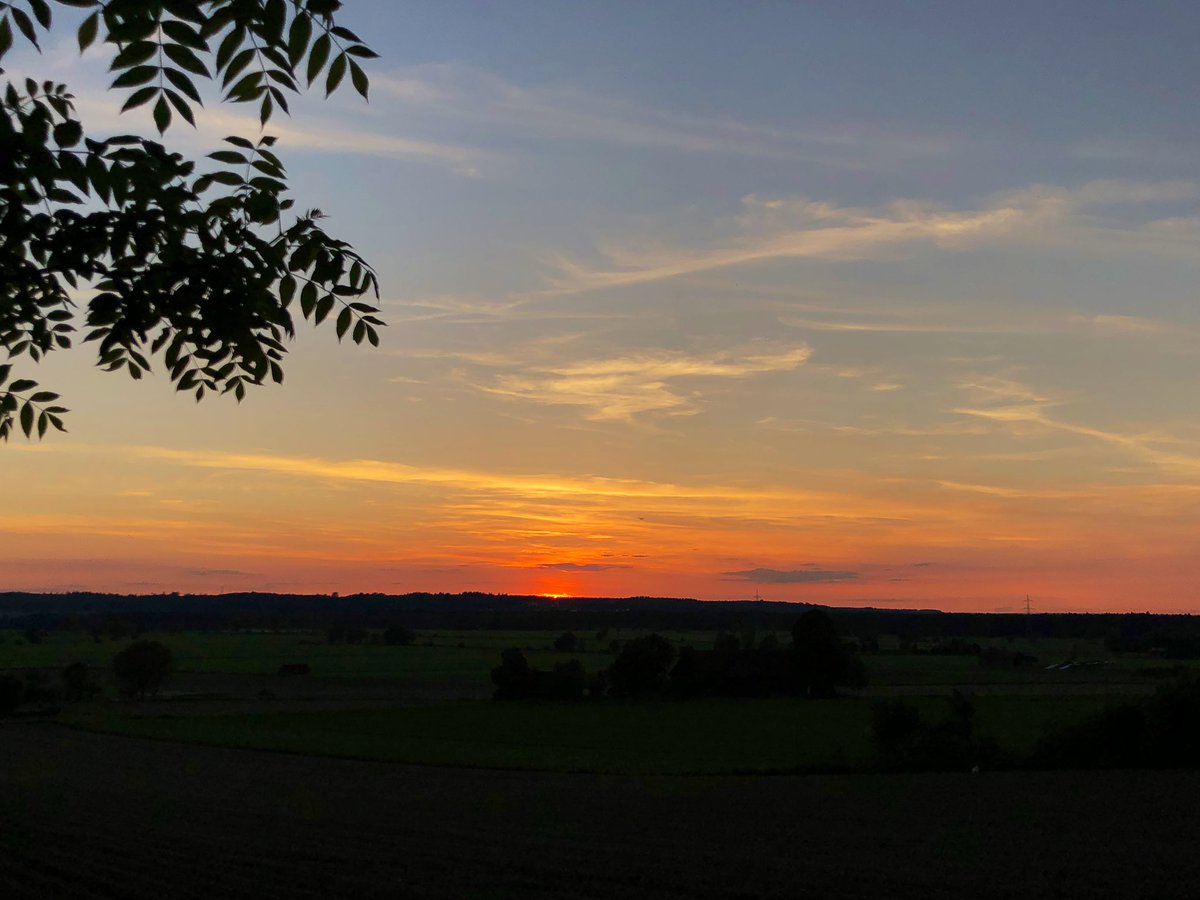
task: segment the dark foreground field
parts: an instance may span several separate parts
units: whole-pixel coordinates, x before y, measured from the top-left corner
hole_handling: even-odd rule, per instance
[[[1200,879],[1200,772],[1015,773],[777,777],[625,777],[429,768],[212,748],[81,732],[50,724],[11,723],[0,727],[0,895],[9,898],[99,897],[435,897],[439,898],[786,897],[1195,897]]]

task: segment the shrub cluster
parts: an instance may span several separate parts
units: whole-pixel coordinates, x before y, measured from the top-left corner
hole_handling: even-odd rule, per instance
[[[1079,723],[1049,736],[1040,741],[1029,762],[1036,768],[1200,768],[1200,676],[1185,675],[1176,682],[1160,686],[1152,696],[1142,701],[1110,706]]]
[[[801,616],[793,627],[791,646],[781,646],[773,634],[756,643],[753,635],[717,634],[712,650],[676,649],[660,634],[649,634],[611,647],[616,656],[609,668],[589,681],[577,661],[557,664],[551,671],[533,670],[519,649],[506,650],[492,676],[496,699],[543,697],[579,698],[586,692],[593,696],[633,697],[670,694],[681,698],[707,696],[804,696],[817,698],[835,696],[837,686],[858,687],[866,684],[865,668],[851,647],[842,642],[825,612],[813,609]],[[568,632],[554,642],[557,650],[578,646],[575,636]]]
[[[582,665],[576,658],[556,664],[549,670],[539,670],[531,667],[520,649],[510,648],[502,652],[500,665],[492,670],[492,681],[495,686],[494,698],[500,700],[538,699],[577,700],[583,698],[587,685],[587,677]]]
[[[946,715],[938,721],[926,721],[917,706],[898,699],[875,702],[872,707],[872,733],[878,767],[890,770],[925,771],[966,770],[976,768],[994,768],[1006,762],[994,740],[975,734],[975,704],[973,698],[956,691],[950,696]]]

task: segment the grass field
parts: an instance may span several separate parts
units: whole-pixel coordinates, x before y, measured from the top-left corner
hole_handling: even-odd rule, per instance
[[[1111,665],[1058,670],[1045,665],[1071,658],[1099,658],[1101,647],[1076,641],[1013,642],[1010,646],[1040,657],[1037,665],[1012,669],[986,669],[972,656],[886,653],[864,655],[871,685],[862,697],[821,703],[787,699],[502,704],[478,699],[490,695],[490,673],[504,647],[522,647],[532,665],[545,668],[574,656],[592,673],[612,664],[608,641],[634,638],[639,632],[615,629],[602,635],[584,634],[585,652],[566,654],[551,650],[557,631],[424,631],[411,646],[327,644],[320,633],[194,632],[149,635],[173,649],[177,674],[158,701],[118,704],[108,671],[112,655],[129,643],[56,632],[33,644],[14,631],[0,634],[0,669],[40,669],[52,678],[56,670],[77,659],[90,665],[107,690],[99,701],[67,709],[63,720],[86,728],[161,739],[387,761],[475,767],[628,773],[699,773],[853,769],[871,764],[871,696],[899,694],[920,706],[927,721],[942,718],[947,704],[939,697],[955,689],[976,694],[977,731],[1018,756],[1028,751],[1042,735],[1086,716],[1119,695],[1152,689],[1152,682],[1135,674],[1148,660],[1125,659]],[[711,646],[713,633],[668,633],[676,645]],[[290,678],[275,674],[283,663],[308,663],[311,676]]]
[[[871,763],[871,704],[864,700],[807,701],[790,699],[579,703],[519,702],[460,702],[413,708],[230,715],[157,716],[91,708],[73,710],[65,720],[85,728],[136,736],[237,747],[421,764],[561,771],[655,774],[688,774],[861,768]],[[1098,697],[994,697],[977,699],[977,730],[1013,753],[1024,753],[1051,728],[1074,722],[1104,706]],[[937,720],[945,715],[945,701],[923,697],[916,701],[926,719]]]

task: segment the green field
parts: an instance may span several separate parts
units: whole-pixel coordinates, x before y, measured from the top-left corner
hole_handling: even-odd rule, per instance
[[[1136,669],[1166,662],[1134,657],[1109,660],[1103,665],[1059,670],[1049,666],[1067,659],[1103,659],[1100,644],[1076,641],[1011,642],[1005,645],[1039,657],[1036,665],[996,670],[981,666],[977,657],[887,652],[863,656],[871,683],[862,696],[819,702],[790,699],[733,699],[498,703],[479,699],[491,694],[490,674],[504,648],[521,647],[532,665],[543,668],[576,657],[590,673],[604,670],[613,660],[608,642],[640,636],[637,630],[580,633],[585,650],[567,655],[551,649],[559,631],[422,631],[413,645],[328,644],[320,632],[192,632],[147,634],[172,648],[177,673],[157,700],[119,703],[109,673],[111,656],[130,642],[57,631],[34,643],[15,631],[0,632],[0,670],[40,670],[51,684],[62,666],[78,660],[89,665],[105,691],[95,702],[66,707],[60,718],[77,727],[161,739],[319,755],[469,767],[659,774],[855,769],[872,765],[871,706],[874,697],[899,695],[918,706],[927,722],[946,716],[945,694],[955,689],[976,694],[976,732],[1017,757],[1029,751],[1041,736],[1079,720],[1115,699],[1152,690],[1153,680],[1138,675]],[[668,632],[676,646],[710,647],[714,633]],[[290,678],[276,674],[284,663],[307,663],[312,675]]]
[[[400,762],[473,767],[654,774],[716,773],[860,768],[871,763],[871,703],[853,698],[827,701],[784,699],[556,703],[540,702],[463,702],[390,710],[358,710],[231,715],[130,715],[108,710],[75,710],[65,720],[81,727],[136,736],[238,747]],[[1050,728],[1074,722],[1104,706],[1102,697],[985,697],[977,699],[977,730],[1013,753],[1025,752]],[[942,699],[920,698],[916,702],[927,719],[944,717],[947,704]]]

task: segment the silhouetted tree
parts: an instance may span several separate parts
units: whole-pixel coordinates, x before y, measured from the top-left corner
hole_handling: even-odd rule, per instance
[[[581,663],[576,658],[556,664],[549,673],[537,672],[538,695],[549,699],[564,700],[578,700],[583,697],[588,685],[586,673]]]
[[[975,734],[975,704],[971,697],[956,691],[948,699],[945,717],[939,721],[926,722],[916,707],[901,700],[879,701],[872,706],[872,732],[880,763],[884,768],[905,770],[960,771],[983,766],[992,767],[1009,761],[1000,752],[995,742]]]
[[[872,706],[872,738],[879,751],[889,758],[897,757],[914,743],[923,724],[920,712],[914,705],[898,699],[877,701]]]
[[[170,675],[173,668],[173,656],[169,648],[157,641],[137,640],[113,656],[112,662],[113,671],[123,694],[138,697],[157,691]]]
[[[808,697],[833,697],[837,685],[856,687],[865,684],[865,669],[860,660],[843,645],[827,613],[819,609],[812,609],[801,615],[792,628],[792,655],[797,690]]]
[[[713,642],[713,652],[720,654],[728,654],[735,653],[740,649],[742,645],[738,637],[732,633],[721,632],[716,635]]]
[[[609,669],[610,693],[616,696],[631,696],[648,694],[660,691],[665,687],[676,652],[669,642],[659,634],[652,634],[627,641]]]
[[[577,648],[579,642],[577,637],[573,632],[567,631],[554,640],[554,649],[561,652],[574,652]]]
[[[495,686],[494,699],[501,700],[509,700],[524,699],[533,696],[535,676],[523,652],[518,648],[508,648],[501,653],[501,665],[492,669],[491,680]]]
[[[10,674],[2,674],[0,678],[0,715],[11,713],[19,707],[24,698],[24,681]]]
[[[101,689],[92,681],[88,667],[84,663],[77,661],[64,667],[60,673],[63,691],[63,699],[70,702],[78,702],[92,699]]]
[[[670,672],[669,682],[672,693],[678,696],[687,698],[694,697],[702,693],[707,685],[702,672],[702,665],[699,661],[697,652],[692,646],[686,646],[679,649],[677,660]]]
[[[609,689],[609,679],[607,671],[602,670],[591,674],[587,681],[587,694],[590,698],[599,699],[607,696]]]
[[[383,637],[384,642],[389,645],[407,646],[412,644],[416,639],[416,633],[410,629],[403,626],[394,625],[384,630]]]

